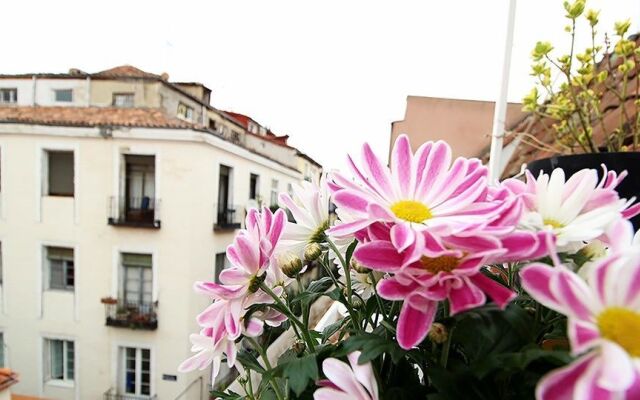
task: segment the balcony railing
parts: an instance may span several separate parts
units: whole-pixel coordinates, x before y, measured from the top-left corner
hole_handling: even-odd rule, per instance
[[[240,229],[244,218],[244,207],[240,205],[222,205],[216,204],[214,207],[214,230],[229,230]]]
[[[159,199],[147,196],[139,197],[117,197],[113,196],[109,198],[109,215],[108,222],[110,225],[121,226],[151,228],[157,229],[161,228],[160,211],[161,200]]]
[[[100,301],[105,305],[106,323],[107,326],[146,330],[154,330],[158,328],[157,311],[158,302],[148,303],[126,302],[118,299],[110,298],[104,298]]]
[[[157,395],[150,396],[146,396],[129,394],[118,394],[115,390],[110,389],[103,394],[103,400],[157,400]]]

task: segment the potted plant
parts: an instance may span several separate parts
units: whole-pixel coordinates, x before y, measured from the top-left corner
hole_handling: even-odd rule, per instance
[[[535,176],[541,171],[549,173],[555,168],[563,168],[567,176],[585,168],[601,169],[601,164],[618,173],[627,170],[630,176],[618,189],[622,197],[629,198],[640,194],[640,115],[639,82],[637,78],[640,53],[637,35],[626,39],[630,24],[629,20],[615,24],[614,42],[606,35],[603,45],[596,42],[599,12],[585,9],[585,0],[564,3],[568,24],[565,29],[570,36],[570,49],[567,55],[552,55],[555,46],[548,42],[538,42],[532,52],[533,61],[531,74],[536,80],[536,85],[523,100],[523,109],[536,116],[538,127],[552,138],[549,143],[527,134],[522,137],[524,142],[545,152],[558,155],[528,163],[527,167]],[[589,24],[591,44],[580,52],[575,48],[577,25],[585,22]]]

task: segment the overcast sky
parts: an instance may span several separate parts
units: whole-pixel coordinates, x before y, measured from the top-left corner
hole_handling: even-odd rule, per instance
[[[334,0],[316,1],[288,0],[165,1],[117,0],[104,1],[76,0],[37,1],[4,1],[1,7],[3,37],[0,41],[0,73],[43,72],[65,72],[71,67],[93,72],[124,64],[131,64],[153,73],[169,72],[171,80],[202,82],[213,90],[212,104],[216,107],[248,114],[280,134],[290,134],[292,143],[328,167],[342,167],[345,153],[358,151],[362,141],[369,141],[377,151],[387,156],[391,121],[403,119],[406,95],[492,100],[497,97],[507,6],[507,0],[375,1]],[[562,0],[518,0],[515,36],[509,95],[511,101],[518,101],[533,83],[528,75],[530,50],[537,40],[565,41]],[[640,0],[590,0],[587,7],[601,9],[601,31],[611,31],[613,21],[628,18],[633,20],[632,31],[636,30],[640,21]]]

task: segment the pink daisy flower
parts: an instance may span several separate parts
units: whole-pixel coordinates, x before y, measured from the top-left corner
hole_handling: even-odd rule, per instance
[[[189,336],[192,343],[191,351],[197,353],[180,364],[177,371],[184,373],[198,369],[203,370],[212,364],[212,385],[219,373],[222,360],[226,356],[227,364],[230,368],[234,366],[236,361],[237,347],[233,340],[230,340],[225,330],[221,329],[216,331],[211,328],[205,328],[198,334],[193,334]]]
[[[376,222],[384,222],[394,224],[391,231],[392,239],[402,250],[413,244],[417,233],[427,230],[433,234],[448,235],[467,229],[471,226],[481,226],[488,223],[494,218],[502,203],[487,201],[487,169],[476,159],[458,158],[451,164],[451,150],[445,142],[426,142],[412,155],[407,135],[401,135],[396,141],[392,151],[391,168],[386,167],[366,143],[362,148],[363,167],[359,169],[349,156],[348,160],[354,175],[355,182],[339,173],[333,174],[330,187],[334,190],[333,200],[340,210],[350,216],[350,221],[332,227],[328,232],[337,236],[353,234]]]
[[[358,364],[358,359],[361,353],[357,351],[347,355],[349,364],[334,358],[328,358],[323,361],[322,368],[325,375],[328,379],[319,382],[320,388],[314,392],[314,400],[379,400],[378,387],[371,363]]]
[[[524,268],[520,273],[524,289],[539,303],[569,317],[567,330],[573,354],[582,356],[568,366],[550,372],[538,383],[536,394],[538,399],[547,400],[566,399],[585,400],[640,399],[640,255],[637,251],[609,256],[596,264],[585,281],[562,265],[554,267],[542,264],[533,264]]]

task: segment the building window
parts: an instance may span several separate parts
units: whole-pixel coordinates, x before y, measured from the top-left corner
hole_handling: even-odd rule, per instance
[[[155,156],[137,155],[125,155],[125,199],[124,206],[125,216],[125,221],[135,223],[153,224],[155,219],[155,207],[157,199],[155,197]]]
[[[115,107],[130,108],[134,107],[134,93],[114,93],[113,96],[112,105]]]
[[[221,272],[225,269],[230,267],[231,266],[230,262],[226,256],[226,255],[225,251],[221,253],[217,253],[215,257],[215,263],[214,280],[216,283],[220,283],[219,277]]]
[[[46,247],[46,257],[48,277],[48,289],[73,291],[75,283],[74,251],[72,248],[52,247]]]
[[[192,120],[193,118],[194,113],[194,109],[191,107],[183,103],[179,103],[178,106],[177,111],[177,115],[178,117],[183,119]]]
[[[130,305],[148,305],[152,304],[153,288],[152,255],[148,254],[123,253],[121,256],[122,264],[122,283],[120,289],[120,295],[125,304]]]
[[[73,90],[71,89],[57,89],[55,90],[54,91],[54,98],[55,102],[73,102]]]
[[[218,130],[217,129],[217,122],[215,120],[211,119],[209,121],[209,128],[214,131]]]
[[[9,103],[13,104],[17,103],[17,88],[1,88],[0,91],[0,103]]]
[[[151,351],[148,349],[129,347],[123,347],[120,349],[121,367],[122,374],[120,377],[120,389],[124,394],[140,396],[151,396]]]
[[[278,204],[278,187],[279,183],[277,179],[272,179],[271,186],[270,206],[277,206]]]
[[[51,196],[74,196],[74,155],[73,151],[47,151],[46,156],[47,160],[46,165],[47,170],[46,179],[46,187],[45,194]]]
[[[250,174],[250,189],[249,198],[254,200],[258,200],[257,199],[259,195],[259,176],[256,174]]]
[[[47,381],[52,380],[58,380],[70,382],[74,381],[75,370],[74,365],[74,359],[75,347],[73,341],[54,339],[45,339],[45,376]]]
[[[5,347],[4,332],[0,332],[0,367],[4,367],[3,368],[6,366],[5,355]]]

